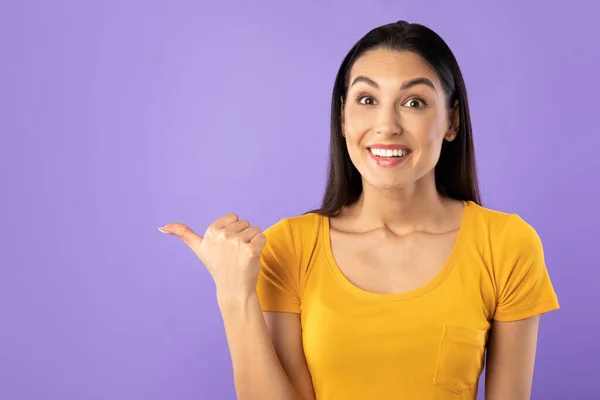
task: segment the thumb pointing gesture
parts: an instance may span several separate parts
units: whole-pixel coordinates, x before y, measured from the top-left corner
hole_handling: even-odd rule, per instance
[[[183,224],[177,223],[171,223],[173,224],[168,224],[162,227],[158,228],[160,232],[167,234],[174,235],[178,236],[183,242],[187,244],[194,253],[200,258],[200,250],[203,240],[203,238],[192,230],[192,229]]]
[[[168,224],[158,230],[164,233],[177,236],[188,245],[208,270],[214,279],[221,297],[225,299],[229,296],[236,298],[247,296],[255,292],[260,266],[260,255],[266,243],[266,238],[259,228],[251,225],[248,221],[239,219],[236,214],[227,214],[214,222],[208,227],[202,238],[186,225],[178,223]]]

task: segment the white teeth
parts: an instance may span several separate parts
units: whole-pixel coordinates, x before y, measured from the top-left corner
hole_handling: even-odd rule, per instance
[[[382,157],[400,157],[405,156],[409,153],[408,152],[407,150],[393,149],[395,150],[388,149],[370,148],[370,150],[375,156]]]

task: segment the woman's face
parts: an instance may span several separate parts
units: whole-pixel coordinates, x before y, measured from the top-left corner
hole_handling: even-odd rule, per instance
[[[354,64],[350,71],[348,92],[342,107],[342,127],[351,160],[363,177],[363,182],[380,189],[406,188],[433,172],[439,158],[443,140],[454,140],[458,123],[457,117],[450,123],[445,94],[437,75],[416,53],[377,49],[365,53]]]

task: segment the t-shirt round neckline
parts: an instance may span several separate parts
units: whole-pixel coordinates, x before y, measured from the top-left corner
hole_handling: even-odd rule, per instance
[[[465,241],[473,212],[473,207],[474,203],[470,201],[463,201],[464,207],[458,234],[456,238],[451,252],[446,262],[442,268],[432,280],[417,288],[408,291],[397,293],[381,293],[371,292],[360,288],[351,282],[342,272],[334,258],[331,245],[330,224],[330,219],[326,216],[321,216],[322,245],[329,266],[332,272],[340,284],[348,291],[354,295],[367,300],[380,301],[399,301],[412,299],[425,294],[431,291],[441,284],[448,276],[456,263]]]

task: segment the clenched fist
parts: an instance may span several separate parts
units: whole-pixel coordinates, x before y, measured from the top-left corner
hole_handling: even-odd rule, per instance
[[[210,225],[202,237],[183,224],[175,223],[169,224],[158,229],[163,233],[176,235],[191,248],[208,270],[215,282],[219,298],[229,299],[234,298],[246,298],[255,293],[260,265],[260,254],[266,242],[266,238],[258,227],[252,226],[245,220],[240,220],[236,214],[229,214],[220,218]]]

